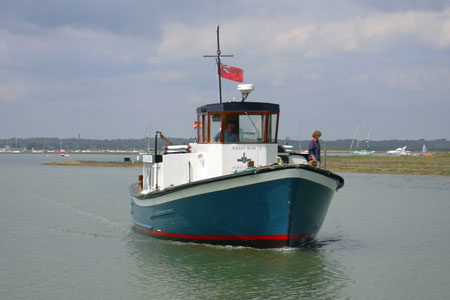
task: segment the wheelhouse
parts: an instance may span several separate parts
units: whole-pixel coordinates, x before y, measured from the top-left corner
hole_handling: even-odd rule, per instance
[[[201,143],[205,144],[212,143],[277,143],[277,138],[279,114],[279,104],[252,102],[227,102],[225,103],[210,104],[202,106],[197,109],[197,120],[194,125],[197,131],[197,143]],[[231,142],[227,137],[231,135],[235,136]]]

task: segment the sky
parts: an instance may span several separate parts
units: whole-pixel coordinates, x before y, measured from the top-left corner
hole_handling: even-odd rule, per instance
[[[223,54],[234,54],[221,62],[244,69],[244,83],[254,83],[255,89],[247,101],[280,103],[279,138],[309,139],[314,129],[322,130],[322,139],[329,140],[352,138],[359,121],[361,138],[369,135],[372,140],[397,139],[450,139],[450,0],[276,0],[183,1],[179,0],[64,0],[0,0],[0,138],[56,137],[63,138],[77,137],[98,139],[141,138],[158,130],[170,137],[194,137],[193,123],[198,106],[217,102],[217,82],[215,60],[202,55],[216,54],[216,27],[220,24],[220,41]],[[241,98],[235,82],[223,79],[223,101]]]

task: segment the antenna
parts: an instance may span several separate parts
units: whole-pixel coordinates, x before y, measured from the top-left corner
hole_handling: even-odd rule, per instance
[[[215,55],[204,55],[204,57],[214,57],[216,58],[218,74],[218,79],[219,91],[218,95],[219,99],[219,103],[222,103],[222,98],[221,79],[221,57],[233,57],[233,55],[222,55],[221,52],[220,48],[219,31],[219,24],[217,27],[217,54]]]
[[[146,136],[147,138],[147,152],[150,153],[150,128],[151,124],[149,121],[147,128]]]

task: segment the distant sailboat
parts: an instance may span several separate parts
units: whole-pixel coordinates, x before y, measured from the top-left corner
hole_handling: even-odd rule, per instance
[[[70,154],[68,153],[63,149],[62,148],[62,140],[60,140],[60,150],[55,153],[57,153],[64,157],[70,157]]]
[[[355,130],[350,148],[350,152],[352,155],[363,156],[370,156],[374,154],[376,152],[374,151],[369,151],[369,134],[366,142],[367,144],[367,150],[363,149],[360,149],[359,145],[360,137],[360,124],[361,123],[357,122],[357,126]],[[354,151],[352,151],[353,146],[355,139],[356,141],[356,150]]]
[[[423,156],[431,156],[431,152],[430,154],[427,149],[425,144],[423,144],[422,150],[420,155]]]

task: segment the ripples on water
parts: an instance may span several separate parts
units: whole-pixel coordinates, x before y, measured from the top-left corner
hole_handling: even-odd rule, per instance
[[[334,241],[318,241],[301,248],[265,249],[265,250],[240,247],[214,246],[155,240],[148,240],[148,236],[137,231],[130,234],[128,244],[131,256],[136,258],[136,274],[139,274],[139,281],[141,288],[148,287],[153,291],[158,291],[157,296],[164,300],[168,294],[175,298],[203,299],[262,299],[283,299],[325,299],[330,297],[337,298],[342,287],[348,279],[337,261],[320,250]]]
[[[346,181],[345,187],[335,195],[323,227],[317,239],[299,248],[261,249],[190,244],[152,239],[147,235],[133,229],[129,208],[128,185],[136,180],[140,170],[136,169],[44,166],[39,163],[60,159],[30,155],[0,155],[0,299],[447,299],[450,273],[450,217],[450,181],[448,177],[384,175],[370,174],[343,174]]]

